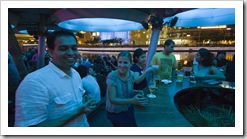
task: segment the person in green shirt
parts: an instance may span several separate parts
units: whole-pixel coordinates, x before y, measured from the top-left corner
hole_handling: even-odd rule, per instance
[[[150,65],[159,65],[159,69],[156,71],[156,75],[159,75],[161,79],[165,79],[172,80],[175,74],[175,71],[178,65],[178,64],[176,60],[174,53],[173,55],[172,53],[174,49],[175,43],[173,40],[169,39],[165,41],[164,46],[164,50],[161,52],[157,52],[153,57]]]

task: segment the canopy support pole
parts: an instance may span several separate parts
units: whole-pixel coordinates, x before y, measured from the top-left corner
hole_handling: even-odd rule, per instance
[[[146,67],[147,69],[150,65],[152,58],[156,51],[157,46],[160,33],[160,30],[155,28],[153,28],[152,31],[150,42],[150,44],[148,48],[148,52],[146,62]]]
[[[151,16],[149,20],[150,23],[151,21],[152,27],[152,32],[150,40],[150,44],[148,48],[148,52],[146,62],[146,67],[147,69],[150,65],[152,58],[156,51],[157,46],[159,38],[160,32],[162,30],[163,24],[163,17],[161,16]]]
[[[45,36],[47,28],[45,25],[46,21],[46,16],[44,15],[40,15],[40,21],[39,32],[39,36],[38,40],[39,38],[38,47],[38,52],[37,65],[37,69],[39,69],[43,67],[44,67],[45,50],[45,42],[46,36]]]

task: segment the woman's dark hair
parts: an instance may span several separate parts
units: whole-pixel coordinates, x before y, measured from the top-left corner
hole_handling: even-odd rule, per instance
[[[137,63],[138,59],[141,55],[145,54],[145,50],[144,52],[141,48],[139,48],[135,50],[133,54],[133,62],[136,63]]]
[[[171,43],[175,45],[175,42],[173,40],[169,39],[165,41],[164,46],[165,47],[170,45]]]
[[[201,63],[202,63],[203,66],[212,66],[213,64],[213,62],[214,54],[212,53],[208,50],[204,48],[200,48],[198,51],[199,54],[202,59]]]
[[[77,40],[73,32],[71,31],[62,29],[62,30],[55,31],[49,34],[48,33],[46,44],[47,42],[47,47],[52,50],[54,50],[55,45],[54,43],[57,37],[66,36],[72,36],[76,41],[77,44]]]
[[[81,65],[76,68],[75,69],[79,74],[81,77],[82,78],[86,77],[88,74],[89,70],[86,66],[82,65]]]

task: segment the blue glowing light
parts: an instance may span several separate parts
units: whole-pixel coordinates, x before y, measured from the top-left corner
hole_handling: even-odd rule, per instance
[[[26,30],[19,30],[18,32],[22,34],[28,34],[28,31]],[[49,34],[50,33],[54,31],[56,30],[48,30]]]
[[[100,32],[118,32],[125,31],[138,30],[143,28],[144,27],[140,23],[132,21],[124,20],[120,19],[102,18],[82,18],[78,19],[74,19],[63,21],[58,24],[58,26],[71,30],[81,31]]]
[[[24,34],[28,34],[28,31],[26,30],[20,30],[19,33]]]
[[[188,11],[179,13],[171,17],[168,17],[164,19],[164,23],[168,22],[175,17],[178,17],[178,20],[175,26],[180,27],[188,27],[207,26],[211,26],[224,25],[235,24],[235,9],[233,8],[200,8],[198,9],[190,10]]]

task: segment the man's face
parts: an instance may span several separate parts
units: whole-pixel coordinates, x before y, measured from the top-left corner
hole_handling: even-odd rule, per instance
[[[71,36],[59,36],[61,37],[57,37],[54,43],[54,50],[50,50],[50,53],[52,58],[52,62],[59,68],[64,71],[71,70],[69,69],[73,66],[77,59],[79,55],[77,49],[77,44],[75,39]]]
[[[169,45],[165,46],[165,51],[168,53],[172,53],[174,49],[174,44],[172,43]]]

